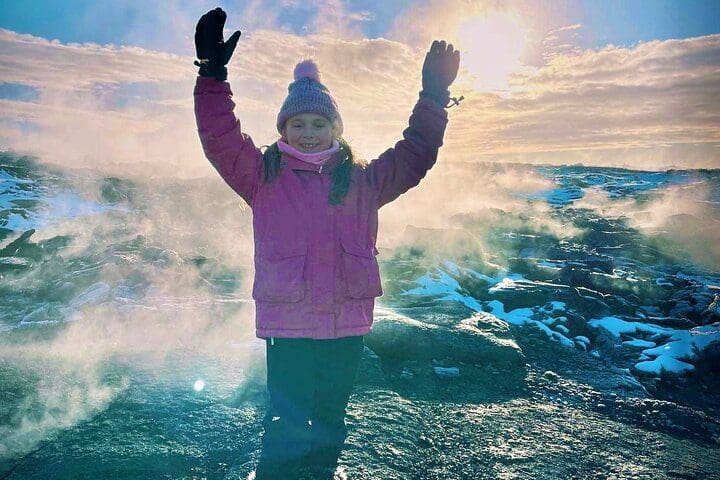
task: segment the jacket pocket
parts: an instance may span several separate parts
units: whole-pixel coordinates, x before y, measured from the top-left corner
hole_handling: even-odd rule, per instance
[[[367,248],[358,245],[354,242],[345,239],[341,239],[342,253],[342,267],[348,295],[353,298],[357,299],[378,297],[383,294],[378,264],[376,259],[377,251],[374,247]]]
[[[294,303],[303,300],[306,294],[305,266],[307,258],[307,247],[303,245],[293,248],[275,252],[264,252],[257,256],[255,264],[256,269],[252,295],[255,300],[267,302]]]

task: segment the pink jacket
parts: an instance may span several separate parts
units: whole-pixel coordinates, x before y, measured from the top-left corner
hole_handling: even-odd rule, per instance
[[[253,212],[255,252],[255,277],[252,294],[256,304],[256,335],[261,338],[276,337],[299,337],[324,339],[367,334],[371,330],[375,297],[382,295],[376,245],[379,208],[418,184],[435,162],[447,122],[447,111],[430,100],[421,98],[416,104],[402,139],[364,168],[356,168],[353,172],[351,187],[342,205],[331,205],[328,201],[332,170],[339,158],[331,158],[322,169],[283,154],[281,174],[272,182],[267,184],[262,178],[262,154],[247,134],[242,133],[240,124],[233,112],[230,84],[210,78],[198,77],[194,93],[196,120],[205,155],[230,187],[249,204]]]

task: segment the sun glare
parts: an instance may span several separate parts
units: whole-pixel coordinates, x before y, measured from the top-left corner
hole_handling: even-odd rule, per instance
[[[507,79],[508,74],[519,69],[521,65],[520,58],[525,45],[525,34],[519,19],[507,13],[492,13],[485,15],[481,15],[469,18],[460,24],[457,31],[458,37],[457,48],[461,50],[462,64],[474,78],[474,87],[479,90],[507,90],[508,86]]]

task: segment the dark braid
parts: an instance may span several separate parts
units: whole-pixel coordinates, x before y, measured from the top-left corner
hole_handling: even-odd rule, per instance
[[[352,181],[352,173],[354,168],[365,168],[366,164],[360,160],[356,160],[349,144],[344,139],[338,139],[340,146],[339,156],[343,159],[336,166],[331,174],[332,184],[329,196],[329,203],[332,205],[339,205],[343,203],[344,199],[348,192]],[[281,153],[276,142],[266,148],[263,154],[263,177],[265,182],[270,183],[279,176],[281,168]]]

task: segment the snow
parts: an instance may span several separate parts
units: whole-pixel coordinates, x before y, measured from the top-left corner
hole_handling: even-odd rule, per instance
[[[566,304],[565,302],[555,301],[551,301],[549,302],[550,308],[545,308],[549,311],[566,311]]]
[[[486,304],[491,310],[491,314],[508,323],[519,326],[529,325],[533,325],[545,333],[549,339],[557,341],[566,347],[575,348],[575,343],[561,333],[552,330],[541,321],[530,318],[534,315],[534,311],[530,308],[519,308],[509,312],[505,312],[503,303],[497,300],[486,302]]]
[[[681,374],[693,370],[694,366],[690,362],[696,360],[696,354],[713,341],[720,341],[720,331],[709,329],[678,330],[649,323],[628,321],[612,316],[588,320],[589,327],[605,329],[617,338],[628,336],[632,338],[621,343],[624,347],[642,349],[635,366],[639,371],[651,373],[665,371]],[[436,267],[415,281],[419,287],[403,292],[404,295],[427,295],[438,296],[440,301],[456,301],[475,311],[488,311],[496,317],[510,324],[518,326],[532,326],[545,333],[548,339],[556,341],[566,347],[586,350],[591,341],[585,337],[579,336],[572,339],[568,338],[570,331],[567,327],[559,323],[568,320],[564,317],[534,319],[537,314],[544,316],[553,312],[565,312],[567,308],[565,302],[551,301],[541,307],[519,308],[506,312],[504,304],[498,300],[481,302],[465,292],[459,282],[440,266]],[[486,281],[491,285],[487,292],[492,293],[519,288],[521,283],[544,283],[528,281],[519,274],[507,274],[494,278],[464,268],[448,260],[441,265],[454,275],[462,274],[473,275]],[[599,357],[598,351],[590,351],[591,355]]]
[[[472,296],[461,293],[463,289],[457,281],[441,269],[436,268],[434,273],[427,273],[415,281],[419,287],[403,292],[403,295],[425,295],[442,296],[439,301],[456,301],[465,305],[469,308],[475,311],[482,311],[480,303]]]
[[[517,288],[517,283],[522,281],[524,282],[535,283],[525,279],[521,274],[510,274],[498,282],[496,281],[495,285],[488,290],[489,293],[496,293],[502,290],[511,290]]]
[[[483,280],[490,284],[494,284],[498,282],[498,279],[487,275],[482,274],[472,269],[459,266],[454,262],[447,260],[442,263],[448,268],[448,270],[452,273],[459,275],[463,274],[471,276],[481,280]]]
[[[649,348],[642,350],[643,358],[654,358],[654,360],[641,360],[634,366],[640,371],[657,375],[664,371],[681,375],[690,371],[694,370],[694,366],[687,362],[697,360],[697,354],[714,341],[720,341],[720,333],[710,325],[702,327],[696,327],[691,330],[674,329],[653,324],[627,321],[611,316],[588,321],[588,325],[594,328],[603,328],[618,338],[623,334],[628,335],[642,333],[650,335],[655,339],[666,339],[666,344],[655,346],[654,342],[647,342]],[[638,338],[627,342],[639,342]],[[642,346],[637,343],[630,346]]]
[[[639,339],[634,339],[630,340],[621,342],[623,346],[643,348],[648,348],[657,346],[655,342]]]
[[[14,213],[10,213],[7,218],[5,223],[2,227],[15,231],[25,231],[34,228],[34,222],[31,221],[19,214]]]
[[[503,303],[497,300],[483,303],[486,309],[473,297],[464,293],[460,283],[439,267],[435,267],[432,271],[415,280],[419,287],[403,292],[403,295],[426,295],[439,296],[441,301],[455,301],[463,304],[475,311],[484,311],[489,308],[494,316],[510,324],[520,326],[533,325],[545,333],[549,339],[554,340],[569,348],[576,348],[576,344],[565,335],[570,332],[563,324],[555,327],[562,331],[551,330],[543,321],[530,318],[536,313],[530,308],[521,308],[506,312]],[[528,281],[521,274],[511,274],[497,279],[473,272],[479,278],[487,280],[494,285],[487,291],[496,292],[505,289],[515,289],[517,282],[541,283]],[[452,262],[446,261],[443,265],[451,272],[457,274],[461,272],[472,274],[470,269],[465,269]],[[566,311],[566,303],[557,301],[550,301],[546,307],[546,311]]]
[[[629,322],[613,316],[596,319],[592,319],[588,321],[588,326],[595,328],[603,328],[618,338],[623,334],[645,333],[650,334],[657,333],[669,336],[672,329],[656,325],[637,322]]]
[[[634,365],[636,369],[645,373],[652,374],[659,377],[663,371],[673,372],[678,374],[682,374],[690,372],[694,370],[694,366],[688,363],[680,361],[670,356],[662,355],[651,361],[642,361]]]
[[[577,346],[581,349],[585,351],[587,351],[587,349],[590,343],[590,341],[587,337],[583,336],[575,336],[573,339]]]
[[[565,263],[564,261],[551,260],[542,260],[538,262],[537,261],[536,266],[547,268],[555,270],[561,270]]]

